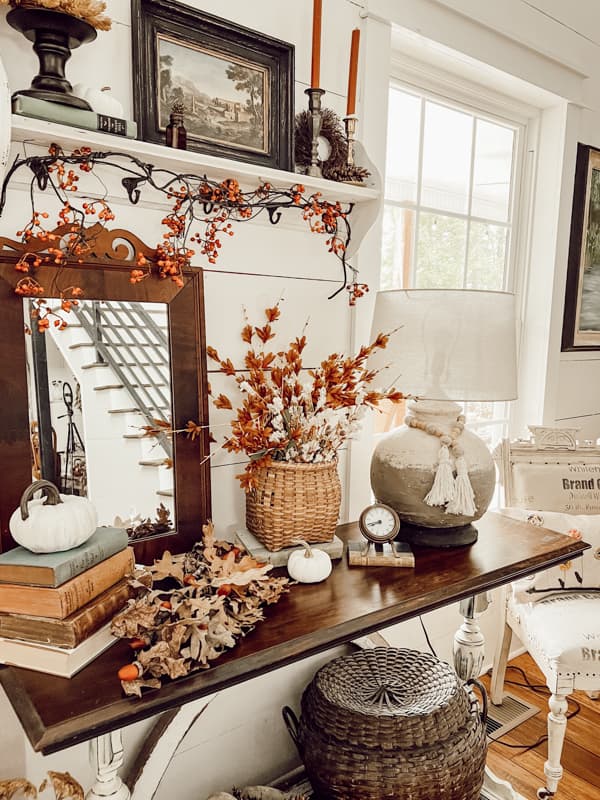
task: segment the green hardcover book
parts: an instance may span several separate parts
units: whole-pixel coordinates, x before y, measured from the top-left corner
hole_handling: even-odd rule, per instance
[[[137,138],[137,126],[134,121],[110,116],[68,106],[23,95],[16,95],[12,101],[12,113],[22,116],[41,119],[66,125],[104,132],[129,138]]]
[[[70,580],[93,566],[126,548],[128,544],[128,537],[125,529],[108,527],[100,527],[84,544],[70,550],[44,554],[37,554],[19,546],[0,555],[0,583],[34,585],[55,588]]]

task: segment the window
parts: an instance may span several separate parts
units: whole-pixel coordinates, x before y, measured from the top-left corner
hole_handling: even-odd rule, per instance
[[[523,126],[472,108],[392,84],[389,99],[388,137],[382,249],[381,288],[459,288],[509,290],[513,284],[516,241],[514,226]],[[508,408],[507,403],[471,403],[466,406],[467,421],[491,447],[506,433]]]

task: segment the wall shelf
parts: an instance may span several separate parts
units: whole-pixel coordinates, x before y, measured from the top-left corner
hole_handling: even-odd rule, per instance
[[[98,151],[116,151],[135,157],[156,167],[170,170],[180,174],[194,174],[218,181],[228,178],[235,178],[244,189],[255,188],[260,182],[270,182],[275,188],[288,189],[294,184],[301,183],[309,195],[320,191],[325,200],[353,206],[351,221],[352,234],[346,253],[346,258],[352,258],[358,250],[363,239],[378,217],[382,202],[381,177],[360,143],[355,143],[356,161],[372,173],[365,185],[356,185],[310,177],[298,173],[282,171],[234,160],[221,158],[188,150],[184,151],[128,138],[12,114],[11,119],[11,141],[39,147],[46,151],[55,142],[67,153],[84,145]]]
[[[67,152],[84,145],[96,150],[115,150],[140,158],[156,166],[182,173],[204,174],[213,179],[236,178],[241,184],[254,186],[261,181],[268,181],[277,187],[288,188],[295,183],[302,183],[310,194],[319,190],[327,200],[358,204],[379,200],[380,192],[375,188],[346,184],[273,169],[187,150],[183,151],[137,140],[26,117],[13,114],[11,136],[13,142],[24,142],[46,148],[56,142]]]

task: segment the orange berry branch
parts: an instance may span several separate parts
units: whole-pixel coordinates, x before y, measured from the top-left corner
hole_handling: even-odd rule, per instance
[[[154,166],[127,154],[116,152],[95,152],[84,146],[67,155],[56,145],[51,145],[48,155],[17,158],[6,175],[0,196],[0,215],[5,207],[8,186],[14,174],[24,166],[31,171],[31,218],[17,234],[23,242],[48,243],[43,252],[26,252],[15,267],[24,274],[14,290],[20,295],[39,299],[46,290],[36,279],[36,269],[43,264],[56,266],[58,270],[66,264],[83,263],[87,251],[86,232],[94,225],[104,226],[116,218],[106,199],[107,190],[95,168],[100,167],[121,171],[121,183],[133,205],[139,201],[143,190],[148,188],[162,194],[172,206],[161,221],[164,231],[151,261],[140,253],[130,278],[132,283],[138,283],[153,275],[161,279],[169,278],[179,285],[183,285],[183,273],[196,255],[204,257],[209,265],[216,264],[225,238],[234,234],[233,223],[247,221],[265,213],[272,224],[277,224],[286,209],[299,212],[311,231],[324,236],[327,249],[338,258],[342,268],[342,282],[331,298],[346,288],[352,306],[369,288],[357,282],[357,270],[347,262],[346,253],[351,236],[349,217],[353,207],[324,200],[319,191],[309,195],[300,183],[282,190],[265,181],[255,189],[243,191],[236,179],[212,180],[205,175],[181,174]],[[55,227],[47,224],[49,213],[36,209],[36,190],[53,194],[61,204]],[[98,179],[92,188],[104,187],[100,197],[87,195],[80,185],[82,174],[91,173]],[[60,293],[62,301],[74,303],[84,292],[83,287],[70,287]],[[38,321],[48,327],[47,309],[37,301]],[[67,229],[67,235],[60,237],[52,232],[57,224]],[[58,316],[53,323],[60,327],[64,321]]]

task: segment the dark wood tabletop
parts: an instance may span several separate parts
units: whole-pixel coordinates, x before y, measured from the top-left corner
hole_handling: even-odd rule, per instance
[[[119,667],[131,661],[131,649],[121,640],[70,680],[18,668],[0,667],[0,680],[35,750],[51,753],[186,703],[360,636],[490,589],[574,557],[590,546],[571,538],[488,512],[477,524],[480,539],[471,546],[446,550],[415,547],[416,568],[348,567],[346,557],[336,563],[331,576],[321,584],[294,585],[278,604],[267,609],[265,621],[207,670],[164,684],[161,689],[148,691],[141,699],[124,697],[116,674]],[[360,538],[356,523],[339,527],[338,534],[344,541]]]

